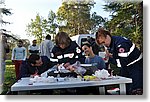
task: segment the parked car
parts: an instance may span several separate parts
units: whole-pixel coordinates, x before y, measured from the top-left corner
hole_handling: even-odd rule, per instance
[[[95,42],[94,38],[95,40],[95,34],[81,34],[73,36],[71,38],[72,41],[76,41],[77,44],[81,47],[83,43],[84,42],[88,40],[89,39],[93,39]]]

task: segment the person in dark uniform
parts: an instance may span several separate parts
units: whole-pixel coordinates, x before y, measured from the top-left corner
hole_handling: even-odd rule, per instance
[[[85,56],[81,54],[83,54],[83,52],[76,42],[71,40],[67,33],[63,32],[60,32],[56,35],[55,40],[56,45],[53,47],[50,60],[59,64],[65,63],[64,64],[64,66],[69,64],[73,64],[77,62],[75,61],[78,61],[83,64],[85,61]],[[83,90],[80,88],[73,88],[71,89],[65,89],[64,88],[65,94],[71,94],[70,91],[78,94],[82,92],[79,90]]]
[[[85,59],[85,56],[82,55],[83,51],[81,49],[75,41],[71,41],[71,40],[67,33],[63,32],[60,32],[56,35],[55,40],[56,45],[53,47],[50,60],[53,61],[58,62],[58,64],[64,63],[68,63],[73,64],[77,61],[80,61],[80,63],[84,63]]]
[[[44,72],[47,71],[47,70],[55,65],[53,62],[51,62],[47,56],[40,56],[36,54],[31,54],[29,57],[29,58],[22,62],[20,69],[20,78],[33,76],[40,75]]]
[[[132,78],[132,83],[128,85],[127,86],[127,94],[143,94],[143,59],[141,51],[137,48],[135,44],[133,43],[128,39],[124,37],[116,36],[111,36],[110,32],[105,30],[101,28],[99,28],[98,33],[96,36],[96,40],[98,44],[104,44],[107,48],[108,46],[109,53],[111,53],[114,60],[115,58],[117,66],[121,68],[121,76],[128,77],[128,78]]]
[[[54,63],[50,62],[49,58],[46,56],[40,56],[36,54],[31,54],[26,60],[22,62],[20,69],[20,78],[26,77],[30,77],[39,76],[46,71],[51,68],[55,65]],[[51,95],[53,94],[53,90],[51,89],[44,89],[40,90],[30,90],[30,93],[31,95],[34,94]]]

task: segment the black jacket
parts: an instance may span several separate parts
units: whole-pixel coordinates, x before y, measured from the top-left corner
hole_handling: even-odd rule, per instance
[[[29,59],[26,59],[26,60],[22,62],[20,69],[20,78],[25,77],[31,77],[29,76],[35,74],[36,71],[38,71],[38,75],[39,75],[46,71],[50,68],[53,67],[54,64],[51,62],[50,61],[47,56],[41,56],[43,64],[41,65],[43,66],[38,67],[32,66],[29,64],[27,60]]]
[[[78,46],[76,42],[72,41],[71,41],[70,45],[66,48],[65,49],[61,49],[59,46],[55,45],[52,50],[52,54],[51,55],[52,59],[57,59],[58,60],[57,63],[62,64],[60,63],[65,63],[70,62],[70,64],[72,64],[76,62],[76,61],[80,61],[82,63],[86,62],[85,61],[85,56],[81,55],[83,54],[83,52],[79,46]]]

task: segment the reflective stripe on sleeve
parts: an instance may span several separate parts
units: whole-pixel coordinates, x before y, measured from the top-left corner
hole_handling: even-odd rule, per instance
[[[50,58],[50,61],[54,62],[58,62],[58,59],[56,59]]]
[[[119,59],[116,59],[117,63],[117,66],[120,67],[121,67],[121,64]]]
[[[59,59],[62,59],[63,57],[64,56],[60,55],[56,57]]]
[[[132,65],[133,64],[141,59],[142,59],[142,52],[139,57],[137,57],[139,58],[135,60],[127,65],[128,66]]]
[[[135,44],[133,44],[129,51],[130,52],[122,53],[118,53],[118,56],[123,57],[128,57],[130,53],[134,50],[135,46]]]
[[[64,58],[70,57],[68,58],[73,58],[74,54],[75,53],[71,53],[69,54],[64,54]]]

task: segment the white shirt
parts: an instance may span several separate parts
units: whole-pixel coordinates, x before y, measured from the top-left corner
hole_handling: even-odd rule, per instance
[[[15,47],[14,49],[13,47],[12,54],[12,58],[10,59],[15,60],[25,60],[27,56],[27,52],[25,47]]]
[[[49,59],[51,57],[51,53],[52,49],[54,46],[53,42],[50,40],[46,40],[42,42],[41,41],[40,50],[40,55],[43,56],[47,56]]]
[[[38,45],[34,46],[33,45],[29,45],[28,48],[28,50],[33,50],[31,51],[39,50],[39,46]]]

